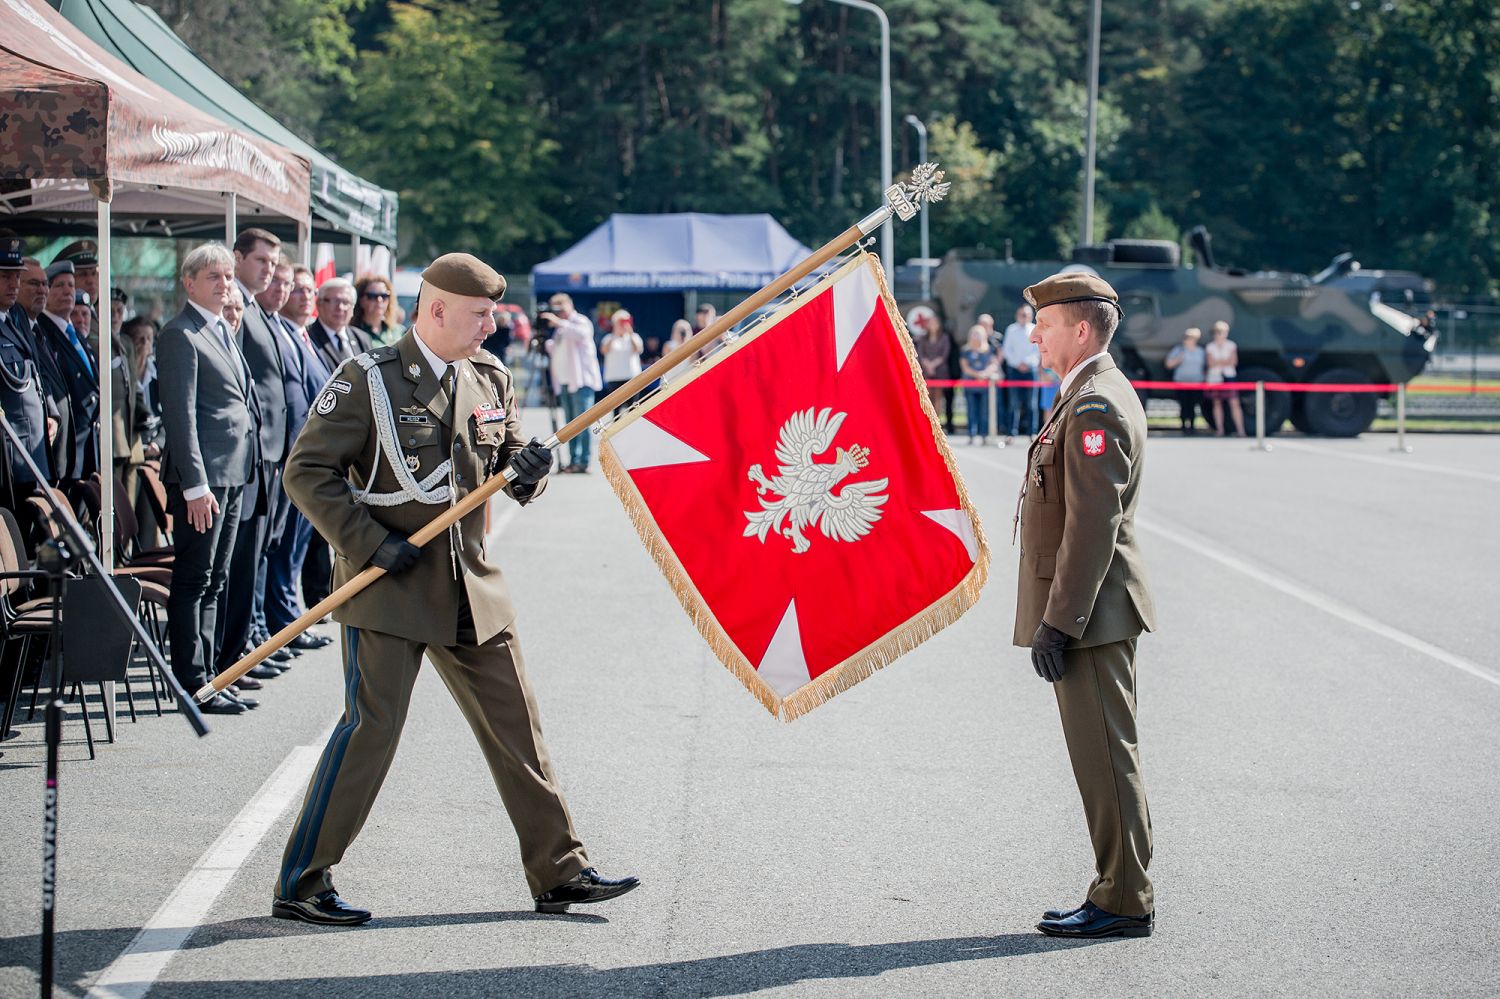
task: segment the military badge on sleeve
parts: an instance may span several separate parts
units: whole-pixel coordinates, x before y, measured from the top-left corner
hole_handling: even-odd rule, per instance
[[[1103,455],[1106,449],[1106,438],[1103,430],[1084,430],[1081,435],[1084,454],[1090,457],[1095,457]]]
[[[338,394],[331,388],[326,390],[319,399],[315,406],[316,412],[320,415],[326,415],[332,412],[336,406],[338,401]]]

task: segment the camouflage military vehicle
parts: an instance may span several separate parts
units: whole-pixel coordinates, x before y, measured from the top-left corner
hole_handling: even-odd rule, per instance
[[[1171,380],[1164,359],[1189,326],[1203,329],[1206,343],[1214,322],[1227,321],[1239,351],[1238,380],[1334,384],[1404,383],[1423,371],[1436,339],[1418,328],[1417,318],[1397,306],[1412,304],[1338,284],[1359,267],[1343,256],[1317,277],[1288,273],[1243,271],[1214,265],[1208,234],[1199,227],[1190,237],[1199,266],[1182,266],[1178,244],[1169,241],[1123,240],[1075,249],[1072,262],[969,259],[960,250],[946,256],[932,279],[934,302],[951,334],[961,341],[979,313],[990,313],[1001,330],[1011,321],[1025,287],[1061,269],[1089,270],[1108,280],[1120,294],[1124,319],[1111,347],[1118,364],[1135,380]],[[1347,392],[1266,393],[1266,430],[1273,434],[1288,421],[1304,432],[1332,436],[1355,436],[1369,427],[1376,413],[1376,394]],[[1242,395],[1248,419],[1254,418],[1254,392]],[[1171,395],[1168,389],[1142,395]]]

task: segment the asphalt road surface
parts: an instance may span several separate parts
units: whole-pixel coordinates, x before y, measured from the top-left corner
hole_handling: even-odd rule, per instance
[[[1420,436],[1411,455],[1392,454],[1388,435],[1350,441],[1289,440],[1262,454],[1241,440],[1159,438],[1150,445],[1141,523],[1162,628],[1142,640],[1139,661],[1141,751],[1155,829],[1158,926],[1152,939],[1079,943],[1047,939],[1032,929],[1044,907],[1080,901],[1093,864],[1050,690],[1010,643],[1016,555],[1008,540],[1022,451],[956,447],[995,553],[991,581],[979,606],[920,649],[790,726],[773,720],[711,656],[644,552],[601,475],[558,477],[542,501],[502,523],[501,544],[550,746],[581,835],[600,869],[644,879],[633,895],[567,916],[534,915],[507,820],[461,717],[431,670],[420,679],[402,746],[367,828],[335,875],[342,893],[377,916],[359,930],[326,930],[269,918],[272,881],[307,771],[341,706],[336,651],[309,654],[262,693],[262,708],[195,740],[177,717],[146,715],[88,762],[76,713],[65,729],[58,906],[58,994],[134,995],[267,997],[880,995],[1107,996],[1494,995],[1500,992],[1500,614],[1495,613],[1500,548],[1500,437]],[[39,722],[0,747],[0,996],[34,995],[37,972],[42,781]]]

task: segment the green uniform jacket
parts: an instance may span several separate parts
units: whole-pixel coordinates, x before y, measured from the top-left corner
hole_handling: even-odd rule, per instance
[[[1054,405],[1051,421],[1031,446],[1021,511],[1021,548],[1014,644],[1028,647],[1041,620],[1071,636],[1068,647],[1090,647],[1123,640],[1155,628],[1155,616],[1136,539],[1135,517],[1147,434],[1145,414],[1136,392],[1108,356],[1088,363]]]
[[[410,501],[390,507],[358,502],[354,488],[365,489],[374,473],[373,493],[398,492],[400,485],[383,454],[375,471],[379,445],[366,372],[355,359],[343,363],[315,402],[289,456],[284,475],[285,491],[335,551],[333,582],[336,589],[366,567],[375,551],[391,532],[409,536],[443,513],[448,505]],[[423,480],[452,453],[455,501],[507,466],[511,454],[524,446],[511,372],[484,350],[456,365],[453,407],[410,331],[398,343],[369,351],[389,398],[401,451],[417,480]],[[462,591],[466,591],[479,643],[487,641],[513,623],[516,614],[502,574],[486,549],[487,504],[462,519],[462,544],[455,579],[450,530],[427,543],[416,566],[402,573],[381,578],[332,613],[338,622],[435,645],[455,646]],[[508,484],[506,492],[524,504],[545,487],[545,479],[523,495]]]

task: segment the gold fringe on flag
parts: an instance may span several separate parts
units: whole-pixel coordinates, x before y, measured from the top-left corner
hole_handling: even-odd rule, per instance
[[[894,661],[956,621],[977,602],[988,577],[991,549],[927,390],[912,338],[890,292],[878,259],[860,250],[834,273],[783,306],[767,323],[767,327],[857,266],[871,266],[896,335],[909,362],[913,383],[935,444],[953,478],[961,507],[969,517],[979,552],[972,568],[950,592],[876,641],[783,698],[761,679],[756,669],[728,637],[675,554],[608,440],[634,418],[634,411],[606,428],[600,453],[601,466],[647,550],[692,621],[718,659],[770,713],[790,723]],[[701,363],[714,366],[755,338],[752,330]],[[662,390],[671,394],[673,385]]]

